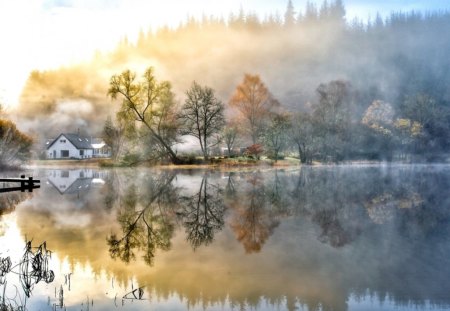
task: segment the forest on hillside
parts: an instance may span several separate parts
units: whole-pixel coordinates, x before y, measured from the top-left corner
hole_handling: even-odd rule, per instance
[[[338,0],[316,6],[310,3],[298,14],[290,1],[283,17],[275,14],[261,18],[250,12],[239,11],[225,19],[206,16],[199,20],[190,17],[176,29],[164,28],[153,31],[141,31],[136,43],[124,38],[114,51],[96,54],[91,61],[54,70],[32,72],[23,90],[16,118],[24,131],[34,132],[43,137],[52,137],[61,132],[73,132],[82,127],[93,133],[101,133],[108,115],[114,117],[121,106],[107,96],[112,76],[129,69],[139,75],[147,68],[153,67],[155,77],[162,81],[169,81],[174,104],[181,109],[193,81],[212,88],[217,99],[224,103],[224,116],[228,123],[240,117],[239,109],[230,104],[234,95],[247,76],[257,76],[280,107],[263,122],[265,127],[275,129],[280,123],[275,114],[288,118],[290,133],[297,123],[297,141],[290,136],[284,149],[294,152],[304,147],[309,158],[340,160],[361,158],[380,159],[393,159],[416,155],[429,160],[438,160],[450,150],[450,61],[446,54],[450,49],[450,12],[397,12],[384,19],[379,15],[369,21],[345,19],[345,6]],[[251,137],[248,130],[242,136],[242,145],[261,143],[268,150],[267,137]]]

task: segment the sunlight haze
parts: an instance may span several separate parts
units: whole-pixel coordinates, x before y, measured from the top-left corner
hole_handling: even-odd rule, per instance
[[[116,46],[120,39],[126,36],[132,41],[136,39],[140,30],[146,31],[164,26],[176,27],[190,16],[200,18],[204,15],[222,17],[226,20],[231,12],[236,14],[241,8],[248,12],[256,12],[261,19],[269,13],[276,13],[283,17],[287,2],[283,0],[246,0],[216,1],[197,0],[189,1],[171,0],[167,1],[123,0],[108,1],[104,0],[87,1],[67,0],[39,0],[33,1],[21,0],[11,1],[1,0],[0,5],[0,33],[3,41],[0,62],[0,101],[7,106],[15,106],[18,102],[21,91],[30,72],[35,69],[39,70],[52,69],[90,59],[96,51],[110,51]],[[417,10],[421,11],[434,10],[445,10],[450,7],[450,3],[443,1],[374,1],[349,0],[344,1],[347,11],[346,17],[349,22],[355,15],[364,20],[373,19],[378,11],[384,16],[394,10]],[[306,0],[293,1],[296,11],[303,10]],[[320,6],[321,1],[311,1]]]

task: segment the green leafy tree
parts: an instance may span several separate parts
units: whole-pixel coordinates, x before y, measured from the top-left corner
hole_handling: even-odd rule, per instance
[[[206,86],[203,87],[194,81],[191,87],[186,93],[187,98],[180,114],[180,117],[182,121],[182,134],[196,137],[199,141],[202,152],[205,160],[208,159],[210,146],[211,142],[210,139],[219,135],[225,123],[224,110],[224,106],[222,102],[215,97],[214,90]]]
[[[148,133],[156,147],[169,157],[174,164],[181,163],[172,147],[177,142],[177,131],[178,127],[176,106],[170,83],[166,81],[158,82],[154,75],[153,68],[149,67],[145,72],[140,82],[136,78],[136,74],[127,69],[119,75],[113,75],[110,80],[110,86],[108,93],[112,99],[122,97],[122,104],[118,113],[127,117],[126,120],[134,120],[129,122],[137,121],[144,125]]]
[[[135,259],[137,250],[142,251],[144,260],[148,265],[152,265],[157,249],[164,250],[170,249],[174,226],[168,217],[169,207],[174,205],[176,196],[174,189],[171,184],[176,175],[163,173],[159,175],[150,177],[143,182],[145,189],[145,195],[140,195],[139,188],[134,184],[130,185],[121,199],[121,205],[117,215],[117,220],[121,226],[123,233],[119,236],[114,233],[107,237],[107,243],[109,247],[110,256],[114,259],[118,258],[124,262],[128,263]]]

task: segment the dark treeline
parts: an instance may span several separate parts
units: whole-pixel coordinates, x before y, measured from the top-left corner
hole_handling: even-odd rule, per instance
[[[365,21],[357,19],[351,21],[345,20],[345,8],[341,1],[326,2],[319,6],[309,3],[299,14],[289,0],[285,14],[260,17],[242,10],[226,19],[205,16],[200,20],[189,18],[176,29],[162,28],[154,32],[141,31],[135,43],[124,38],[113,53],[99,54],[89,63],[58,70],[32,73],[23,92],[20,112],[25,119],[37,116],[47,117],[49,127],[41,130],[48,135],[56,135],[50,129],[73,130],[63,121],[70,115],[75,125],[85,125],[99,132],[106,117],[111,114],[111,106],[105,98],[111,73],[131,68],[141,71],[150,65],[154,67],[156,76],[171,82],[173,93],[178,100],[184,101],[186,92],[194,81],[215,89],[217,98],[226,103],[232,98],[235,86],[239,84],[244,74],[258,75],[291,119],[302,120],[307,132],[312,129],[310,137],[302,142],[291,143],[286,147],[296,148],[305,163],[314,159],[335,161],[360,158],[385,159],[411,158],[420,155],[420,159],[439,160],[439,155],[447,153],[450,147],[449,104],[449,60],[444,53],[450,49],[450,36],[446,35],[446,29],[450,29],[450,14],[446,12],[395,12],[383,19],[378,13],[373,20]],[[245,147],[255,142],[255,137],[247,132]],[[230,121],[236,112],[228,108],[224,113]],[[72,103],[81,104],[82,109],[75,111],[69,108]],[[267,139],[258,141],[274,151],[273,144],[268,147]],[[29,128],[37,125],[31,121]]]

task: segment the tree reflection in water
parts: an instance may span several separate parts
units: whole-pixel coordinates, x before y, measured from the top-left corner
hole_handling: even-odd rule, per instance
[[[123,234],[119,237],[113,233],[108,239],[111,256],[128,263],[136,257],[135,250],[144,251],[144,260],[151,265],[157,249],[166,250],[170,248],[172,238],[177,220],[185,228],[186,238],[194,249],[213,242],[215,234],[225,226],[225,212],[228,207],[231,215],[229,226],[234,232],[237,240],[242,243],[247,253],[259,252],[282,219],[296,215],[308,218],[322,230],[317,237],[320,241],[335,247],[342,247],[353,241],[365,230],[369,230],[371,226],[384,223],[401,210],[414,209],[425,203],[416,186],[417,179],[399,184],[395,178],[383,176],[378,169],[357,178],[338,169],[333,170],[304,168],[290,175],[282,171],[274,170],[268,173],[254,172],[237,172],[229,173],[224,184],[219,183],[216,177],[206,172],[202,177],[198,191],[185,191],[183,195],[172,185],[176,174],[165,172],[146,177],[142,182],[130,184],[124,192],[122,182],[108,181],[106,186],[111,188],[104,202],[110,210],[115,201],[119,202],[117,219],[122,228]]]
[[[182,196],[180,202],[180,208],[177,214],[181,219],[181,221],[186,230],[187,238],[194,250],[203,244],[208,245],[213,241],[215,232],[220,231],[224,225],[224,217],[225,207],[222,195],[223,191],[218,184],[213,184],[208,181],[208,175],[204,173],[201,183],[200,188],[197,193],[191,196]]]
[[[167,214],[171,209],[167,206],[173,206],[173,201],[175,190],[172,184],[175,174],[166,172],[147,178],[142,184],[142,194],[135,184],[131,184],[125,193],[122,203],[118,212],[117,219],[121,226],[123,233],[119,239],[116,234],[112,234],[107,238],[110,254],[112,258],[118,258],[127,263],[135,258],[135,250],[140,250],[144,253],[143,258],[147,264],[152,265],[155,255],[156,249],[166,250],[170,249],[170,241],[173,234],[174,227],[171,217]]]
[[[274,229],[279,223],[276,218],[276,214],[270,210],[271,204],[267,197],[266,188],[264,183],[264,179],[261,173],[256,173],[246,176],[246,185],[242,185],[242,191],[239,191],[229,203],[234,213],[230,226],[235,233],[237,240],[243,244],[244,248],[247,253],[259,252],[267,239],[272,234]]]
[[[184,298],[188,306],[222,304],[228,301],[239,308],[263,308],[266,302],[271,309],[277,307],[334,310],[346,310],[352,301],[370,296],[389,299],[396,304],[407,305],[412,302],[450,305],[448,294],[450,287],[449,251],[450,221],[448,189],[450,185],[450,171],[442,172],[441,168],[381,167],[335,167],[304,167],[299,170],[236,171],[231,173],[211,172],[192,173],[182,171],[176,179],[172,171],[136,170],[115,171],[102,187],[87,193],[82,205],[68,205],[67,210],[90,215],[92,220],[85,225],[66,227],[58,224],[58,210],[43,207],[51,200],[61,203],[78,199],[70,196],[40,192],[35,194],[29,208],[18,208],[18,222],[23,231],[40,240],[47,236],[59,254],[78,261],[87,259],[97,274],[104,269],[124,284],[134,276],[146,292],[162,300],[167,299],[172,292]],[[162,257],[167,260],[151,269],[142,269],[141,261],[125,267],[120,261],[129,262],[141,256],[147,264],[152,264],[159,251],[174,248]],[[188,241],[196,252],[184,244],[184,240]],[[117,224],[118,228],[111,235],[111,227]],[[109,258],[97,259],[100,252]],[[105,209],[98,209],[98,204],[105,204]],[[82,254],[76,253],[73,248],[78,248]],[[42,228],[41,223],[52,224]],[[109,234],[107,246],[104,237]],[[110,261],[110,255],[119,261]]]

